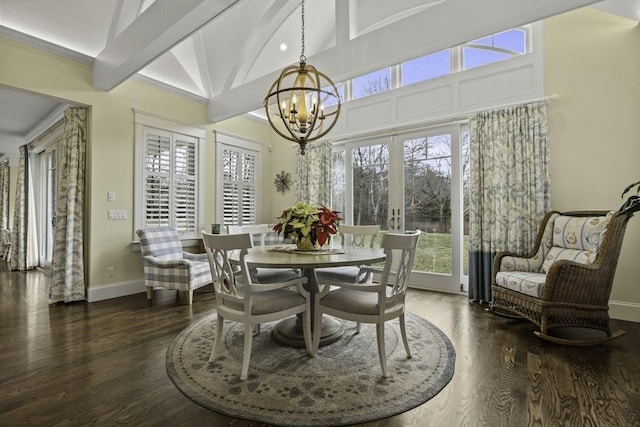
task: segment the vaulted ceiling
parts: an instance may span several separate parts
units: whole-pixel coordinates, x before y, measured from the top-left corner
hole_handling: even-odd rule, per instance
[[[98,90],[110,90],[130,78],[141,79],[208,104],[208,119],[215,122],[260,108],[267,89],[282,68],[298,61],[301,49],[300,1],[293,0],[0,0],[0,35],[93,64],[93,86]],[[310,62],[338,82],[361,74],[512,27],[528,23],[575,8],[591,4],[597,0],[354,0],[305,0],[305,54]],[[59,106],[61,102],[0,87],[0,153],[11,149],[2,145],[27,136],[36,124]],[[640,0],[608,0],[596,6],[640,20]]]

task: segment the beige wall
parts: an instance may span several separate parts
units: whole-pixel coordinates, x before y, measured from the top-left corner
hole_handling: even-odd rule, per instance
[[[108,92],[93,89],[91,85],[92,74],[90,66],[70,60],[0,37],[0,84],[50,96],[73,103],[91,107],[89,140],[87,154],[87,208],[85,218],[88,230],[86,264],[89,286],[93,288],[108,284],[140,281],[143,277],[142,265],[139,253],[132,250],[134,203],[134,108],[177,121],[207,128],[207,139],[205,153],[208,165],[214,165],[215,155],[213,129],[217,128],[261,143],[270,138],[265,126],[244,118],[236,118],[213,126],[206,120],[206,104],[192,101],[135,81],[129,81]],[[215,204],[214,167],[208,167],[205,182],[205,223],[214,222]],[[123,221],[107,221],[107,211],[111,209],[122,209],[128,211],[128,219]],[[106,197],[108,191],[116,192],[116,202],[107,202]],[[107,278],[106,269],[111,266],[115,267],[115,278]],[[12,182],[15,189],[15,174],[12,168]]]
[[[549,122],[551,150],[552,208],[559,210],[599,209],[617,209],[621,204],[620,194],[627,185],[640,180],[640,30],[636,22],[591,8],[585,8],[547,19],[545,23],[545,81],[547,94],[558,93],[559,99],[549,104]],[[636,214],[629,222],[612,292],[611,299],[640,305],[640,215]]]

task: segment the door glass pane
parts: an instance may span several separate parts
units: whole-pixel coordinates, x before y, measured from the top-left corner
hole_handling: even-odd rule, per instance
[[[57,194],[57,162],[56,151],[54,150],[47,154],[47,191],[46,214],[46,262],[51,262],[53,250],[53,238],[55,223],[55,218]]]
[[[331,186],[332,190],[331,199],[331,205],[332,209],[338,211],[343,219],[345,218],[346,200],[346,180],[345,157],[346,151],[342,150],[332,152],[332,179]]]
[[[388,222],[389,194],[389,147],[386,143],[368,146],[352,148],[353,188],[353,225],[368,225],[379,224],[382,229],[386,229]]]
[[[421,138],[412,139],[404,141],[404,212],[405,230],[409,231],[419,229],[424,233],[419,242],[419,247],[415,259],[414,270],[435,273],[452,274],[451,198],[451,133]]]
[[[470,179],[470,168],[469,145],[469,130],[467,126],[462,128],[461,137],[462,186],[463,202],[463,220],[462,224],[463,232],[463,275],[468,277],[469,271],[469,223]]]

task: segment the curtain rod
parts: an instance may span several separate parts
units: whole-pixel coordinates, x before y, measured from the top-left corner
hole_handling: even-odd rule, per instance
[[[552,102],[558,99],[559,95],[556,93],[550,95],[542,97],[529,100],[505,104],[494,107],[488,109],[478,110],[468,113],[470,115],[486,111],[500,110],[501,109],[521,105],[545,101],[548,102]]]
[[[429,122],[415,123],[400,127],[389,128],[371,132],[371,133],[340,136],[334,139],[329,138],[328,141],[335,144],[373,138],[378,138],[397,135],[397,134],[428,129],[445,125],[453,125],[468,122],[470,116],[485,111],[497,110],[514,106],[544,101],[551,102],[558,99],[559,95],[555,93],[550,95],[538,98],[506,104],[485,109],[472,111],[459,115],[442,117]]]

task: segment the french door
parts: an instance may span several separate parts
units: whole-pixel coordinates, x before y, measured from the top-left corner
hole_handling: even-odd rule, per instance
[[[39,197],[40,201],[39,206],[39,255],[39,266],[48,269],[51,265],[53,250],[53,242],[56,218],[55,217],[58,187],[57,158],[57,145],[54,144],[39,154],[39,168],[40,174]]]
[[[334,183],[334,204],[344,211],[345,223],[358,225],[379,224],[384,232],[402,233],[419,229],[423,232],[416,255],[411,283],[414,287],[452,292],[466,291],[467,253],[465,232],[466,228],[464,196],[468,173],[468,133],[462,125],[449,125],[381,138],[374,138],[347,143],[334,152],[334,175],[338,184]]]

